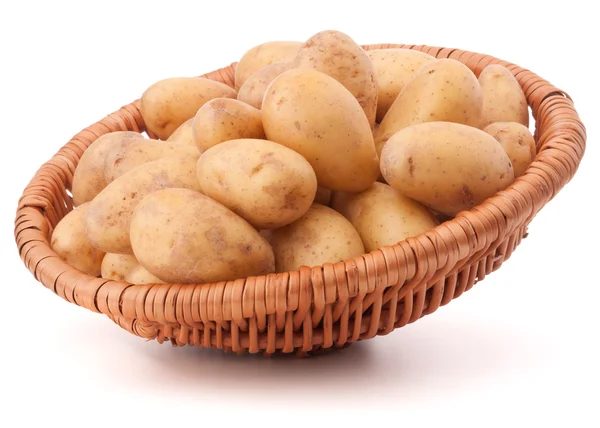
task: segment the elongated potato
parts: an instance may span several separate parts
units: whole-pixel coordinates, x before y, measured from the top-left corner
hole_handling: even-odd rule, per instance
[[[496,122],[516,122],[528,127],[529,125],[529,110],[525,95],[517,80],[509,70],[498,64],[492,64],[485,67],[479,77],[479,82],[481,87],[483,100],[483,105],[481,127],[484,128],[489,125]]]
[[[276,62],[290,60],[295,56],[302,43],[294,41],[273,41],[258,45],[252,48],[243,55],[236,67],[235,74],[235,86],[236,90],[240,89],[247,79],[259,70],[267,66]]]
[[[406,196],[415,200],[440,213],[451,215],[471,208],[513,183],[514,174],[511,162],[501,145],[490,135],[476,128],[449,122],[431,122],[412,126],[396,133],[388,141],[381,154],[381,170],[386,182]]]
[[[313,69],[326,74],[339,82],[357,99],[367,118],[371,128],[373,128],[376,116],[378,92],[373,65],[366,52],[347,35],[339,31],[327,30],[315,34],[304,43],[292,61],[292,68]]]
[[[251,75],[239,89],[237,96],[237,99],[248,104],[255,108],[261,110],[263,98],[269,84],[278,76],[282,73],[290,69],[291,65],[290,61],[279,61],[262,68]]]
[[[103,135],[94,141],[84,152],[78,163],[73,176],[72,191],[74,205],[78,206],[90,201],[107,185],[104,173],[104,166],[106,155],[112,151],[114,147],[129,139],[143,138],[140,133],[127,131],[118,131]]]
[[[236,98],[236,92],[231,87],[219,82],[204,78],[188,77],[190,78],[171,78],[162,80],[149,87],[141,97],[140,111],[148,130],[162,140],[166,139],[183,123],[194,116],[200,107],[210,100],[216,98]]]
[[[160,189],[171,188],[185,188],[200,191],[200,187],[196,176],[196,168],[197,158],[190,156],[179,156],[171,158],[165,158],[144,164],[126,173],[108,185],[90,204],[85,217],[86,234],[90,242],[96,247],[106,252],[122,254],[133,254],[130,241],[129,230],[132,212],[142,198],[152,192]]]
[[[154,275],[170,283],[203,283],[230,280],[255,275],[271,273],[274,269],[274,260],[272,248],[251,225],[222,205],[201,193],[186,189],[163,189],[150,194],[139,203],[134,212],[131,222],[131,241],[134,252],[141,265]]]
[[[110,279],[119,281],[123,281],[134,267],[140,265],[134,255],[107,253],[102,260],[101,269],[101,274],[102,278]]]
[[[171,134],[167,140],[169,142],[180,144],[187,146],[196,147],[193,137],[193,124],[194,118],[192,118],[187,120],[183,123]]]
[[[157,284],[166,283],[166,282],[152,274],[141,265],[138,264],[129,271],[124,279],[127,282],[134,284]]]
[[[294,69],[283,73],[271,83],[263,101],[262,116],[264,128],[268,139],[284,145],[301,154],[309,161],[316,173],[319,186],[332,190],[355,192],[364,190],[371,186],[379,174],[378,161],[369,124],[359,103],[346,88],[334,79],[320,72],[310,69]]]
[[[536,156],[536,148],[535,141],[529,129],[519,123],[513,122],[501,122],[491,124],[484,129],[484,132],[488,133],[498,141],[506,152],[510,159],[514,169],[515,178],[523,175]]]

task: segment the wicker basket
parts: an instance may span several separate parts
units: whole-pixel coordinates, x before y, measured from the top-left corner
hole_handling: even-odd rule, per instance
[[[487,64],[500,63],[511,71],[522,86],[536,121],[537,157],[527,171],[508,188],[474,208],[424,234],[351,260],[290,272],[202,285],[152,284],[138,285],[91,277],[66,264],[50,248],[49,241],[53,228],[72,208],[72,200],[68,193],[77,163],[85,149],[102,134],[122,130],[145,131],[137,100],[80,132],[41,167],[24,191],[18,205],[15,222],[15,237],[22,260],[38,281],[68,301],[106,315],[123,328],[141,337],[180,346],[186,344],[238,352],[295,352],[302,355],[324,349],[343,347],[356,341],[387,334],[432,312],[459,296],[502,264],[527,234],[527,226],[534,216],[575,174],[585,149],[586,132],[569,96],[532,72],[490,56],[454,49],[423,46],[385,44],[364,46],[369,49],[402,47],[422,51],[439,58],[451,58],[461,61],[478,75]],[[203,76],[233,86],[234,64]]]

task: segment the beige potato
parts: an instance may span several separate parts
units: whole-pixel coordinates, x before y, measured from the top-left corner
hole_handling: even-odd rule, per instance
[[[199,158],[197,171],[200,186],[204,194],[219,202],[243,218],[258,229],[267,229],[278,228],[293,222],[305,214],[314,200],[317,188],[317,181],[315,173],[308,161],[298,153],[282,145],[267,140],[251,139],[240,139],[223,142],[209,149]]]
[[[166,142],[170,142],[175,143],[187,146],[196,147],[193,137],[193,124],[194,118],[191,118],[182,123],[169,137]]]
[[[185,78],[171,78],[162,80],[149,87],[141,97],[140,111],[148,130],[162,140],[166,139],[182,124],[187,120],[194,117],[199,108],[208,101],[215,98],[235,98],[237,94],[234,89],[222,83],[204,78],[189,77]]]
[[[514,179],[513,167],[510,160],[500,144],[488,134],[478,129],[460,124],[445,122],[431,122],[408,127],[393,135],[386,144],[381,155],[381,171],[387,183],[404,195],[421,203],[431,209],[444,214],[453,215],[463,210],[468,210],[511,184]]]
[[[87,274],[95,277],[100,274],[102,261],[104,256],[104,252],[92,246],[86,237],[84,218],[89,208],[89,203],[84,203],[67,214],[56,226],[52,234],[51,241],[51,247],[62,260],[77,269]]]
[[[101,269],[101,274],[102,278],[110,279],[122,282],[133,268],[140,265],[134,255],[124,254],[107,253],[102,260]]]
[[[216,145],[225,141],[244,138],[251,139],[264,139],[265,135],[262,123],[261,112],[255,108],[238,100],[225,98],[218,98],[210,101],[200,108],[194,118],[193,132],[193,136],[196,146],[200,151],[204,151]]]
[[[364,190],[371,186],[379,175],[378,160],[369,123],[359,103],[346,88],[334,79],[318,71],[310,69],[294,69],[283,73],[271,83],[263,101],[262,116],[264,128],[268,139],[284,145],[299,153],[307,159],[315,171],[320,186],[332,190],[355,192]]]
[[[364,254],[364,247],[359,235],[350,222],[340,214],[328,207],[314,203],[306,214],[295,222],[282,228],[273,230],[267,235],[275,254],[275,268],[277,272],[283,272],[296,270],[302,266],[314,267],[327,263],[332,263],[359,256]]]
[[[191,189],[201,191],[196,175],[196,168],[197,158],[189,155],[156,160],[137,167],[118,178],[101,191],[91,203],[85,217],[85,222],[87,237],[94,246],[106,252],[122,254],[133,254],[130,241],[129,232],[131,217],[134,209],[143,197],[156,190],[175,187]]]
[[[331,190],[320,187],[318,187],[316,193],[315,197],[314,202],[322,205],[329,206],[331,200],[332,194]]]
[[[102,135],[91,144],[84,152],[78,163],[73,176],[72,189],[73,202],[76,207],[92,200],[107,184],[104,173],[104,164],[107,153],[111,152],[114,147],[129,139],[144,138],[140,133],[127,131],[118,131]]]
[[[129,139],[115,145],[105,158],[104,170],[106,182],[110,183],[127,172],[140,165],[156,160],[169,157],[184,155],[199,157],[200,153],[196,147],[187,146],[172,142],[149,139]]]
[[[126,282],[134,284],[161,284],[166,282],[147,271],[142,265],[138,264],[130,270],[124,279]]]
[[[498,64],[492,64],[485,67],[478,79],[481,87],[483,100],[483,106],[481,124],[481,129],[495,122],[516,122],[528,127],[529,125],[529,111],[527,101],[524,92],[516,79],[510,71],[504,67]]]
[[[259,110],[262,108],[262,102],[267,88],[274,79],[282,73],[290,69],[291,65],[290,61],[280,61],[262,68],[250,76],[240,88],[237,95],[237,99]]]
[[[378,92],[373,64],[366,52],[347,35],[339,31],[327,30],[315,34],[304,43],[292,61],[292,68],[313,69],[328,75],[339,82],[357,99],[367,118],[371,129],[375,125]]]
[[[535,141],[529,129],[520,123],[512,122],[498,122],[487,126],[484,131],[496,139],[501,145],[509,157],[513,166],[515,178],[523,175],[536,156],[536,146]]]
[[[385,116],[375,134],[375,141],[378,155],[388,139],[397,132],[411,125],[428,122],[443,121],[464,124],[478,128],[481,122],[482,100],[481,89],[476,77],[468,67],[458,61],[451,59],[441,59],[426,63],[405,86],[401,93],[396,99]]]
[[[243,55],[236,67],[234,79],[235,79],[235,87],[238,91],[246,80],[256,72],[265,67],[276,62],[290,60],[295,56],[302,44],[301,42],[291,41],[273,41],[258,45],[252,48]]]
[[[274,258],[272,248],[251,225],[219,203],[201,193],[186,189],[163,189],[150,194],[139,203],[134,212],[131,222],[131,241],[134,252],[141,265],[154,275],[170,283],[205,283],[229,280],[270,273],[274,271]]]
[[[399,49],[379,49],[367,51],[367,54],[373,63],[378,91],[377,114],[376,118],[379,123],[383,118],[403,88],[423,65],[427,63],[435,60],[435,57],[419,51],[397,48]]]

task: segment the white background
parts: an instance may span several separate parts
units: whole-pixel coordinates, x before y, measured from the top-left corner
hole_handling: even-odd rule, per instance
[[[600,289],[596,200],[598,196],[599,128],[597,47],[591,41],[599,35],[596,19],[586,2],[484,2],[426,1],[404,2],[243,2],[107,1],[0,2],[0,118],[2,174],[0,323],[3,339],[0,345],[0,427],[57,424],[64,427],[113,426],[320,426],[325,424],[407,426],[546,426],[551,423],[577,427],[600,427],[597,410],[599,391]],[[219,351],[163,346],[130,335],[105,318],[59,299],[37,282],[20,261],[12,233],[15,208],[21,192],[38,167],[80,130],[138,97],[154,81],[168,77],[200,74],[229,64],[254,45],[272,39],[303,40],[324,28],[345,31],[360,43],[394,42],[447,46],[488,53],[529,68],[571,94],[588,130],[589,148],[576,178],[535,218],[528,237],[501,269],[451,304],[410,326],[326,357],[303,360],[222,355]]]

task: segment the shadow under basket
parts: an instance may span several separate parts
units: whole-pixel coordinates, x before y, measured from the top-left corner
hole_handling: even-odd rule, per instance
[[[124,329],[143,338],[183,345],[218,348],[226,351],[270,354],[280,352],[304,355],[322,350],[345,347],[354,342],[387,334],[434,311],[462,294],[508,259],[527,232],[527,226],[537,213],[574,175],[584,154],[586,133],[569,96],[532,72],[491,56],[454,49],[424,46],[386,44],[364,46],[365,49],[406,48],[422,51],[439,58],[452,58],[465,64],[477,75],[489,64],[498,63],[511,70],[523,89],[536,121],[535,137],[538,153],[528,170],[510,186],[471,210],[459,213],[456,217],[421,235],[350,260],[296,271],[200,285],[156,284],[139,285],[91,277],[64,263],[51,248],[49,242],[53,227],[74,207],[69,193],[75,168],[84,150],[101,135],[115,131],[146,131],[137,100],[80,132],[41,167],[26,188],[19,202],[15,222],[15,238],[22,260],[38,281],[67,301],[106,315]],[[236,63],[203,76],[232,86]]]

